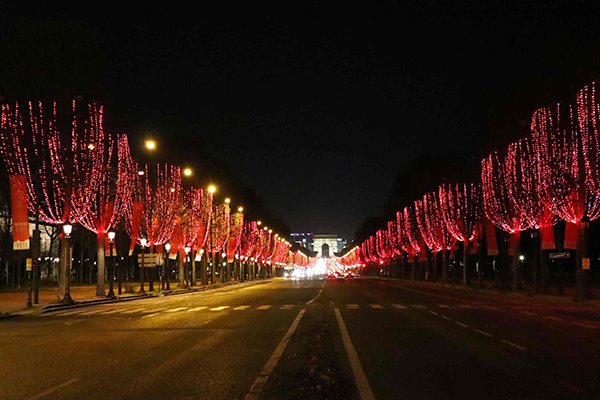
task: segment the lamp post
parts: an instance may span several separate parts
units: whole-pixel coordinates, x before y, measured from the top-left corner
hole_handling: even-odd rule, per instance
[[[144,250],[147,243],[147,239],[143,238],[140,240],[141,250],[141,255],[142,255],[141,259],[140,276],[141,282],[141,286],[139,292],[141,294],[145,294],[144,283],[144,279],[145,257],[145,250]]]
[[[64,246],[61,247],[62,253],[60,256],[60,261],[61,273],[60,278],[61,282],[60,286],[59,299],[61,303],[72,303],[73,301],[70,295],[70,266],[71,262],[70,245],[70,240],[73,227],[71,224],[67,223],[63,225],[64,242]]]
[[[113,231],[108,231],[110,257],[112,258],[112,270],[109,270],[109,291],[107,295],[107,297],[115,297],[114,289],[115,267],[115,258],[113,253],[113,249],[115,236],[115,232]]]
[[[184,271],[185,289],[189,289],[190,288],[189,281],[189,256],[191,249],[188,245],[184,248],[185,254]]]
[[[171,244],[167,242],[164,246],[166,252],[165,256],[165,260],[163,264],[163,276],[165,277],[166,281],[166,290],[170,292],[170,275],[171,273],[169,263],[169,253],[171,248]]]

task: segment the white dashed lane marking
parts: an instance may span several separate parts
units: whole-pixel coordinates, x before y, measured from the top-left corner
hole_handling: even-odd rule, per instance
[[[370,306],[374,309],[383,309],[383,306],[382,306],[378,304],[371,304]]]
[[[527,349],[523,347],[508,341],[504,340],[501,339],[500,341],[506,344],[516,348],[523,351],[527,350]]]
[[[211,308],[210,311],[221,311],[226,309],[230,307],[231,306],[218,306],[220,307]]]
[[[393,307],[397,309],[403,309],[401,310],[407,309],[407,307],[402,305],[396,304],[394,304]]]
[[[272,307],[270,306],[272,305],[262,305],[258,307],[257,310],[266,310]]]
[[[288,310],[293,308],[295,306],[293,305],[284,305],[279,309],[283,309]]]
[[[194,312],[206,309],[209,307],[206,306],[200,306],[202,307],[197,307],[186,310],[189,312]]]
[[[474,329],[474,331],[486,336],[491,337],[493,337],[493,335],[483,331],[476,329]]]
[[[357,309],[360,307],[356,304],[348,304],[347,307],[349,309]]]
[[[238,311],[245,310],[251,307],[250,305],[241,305],[243,306],[238,306],[234,308],[233,309],[233,310]]]

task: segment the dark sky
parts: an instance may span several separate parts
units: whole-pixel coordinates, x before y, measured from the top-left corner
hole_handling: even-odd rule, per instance
[[[394,2],[365,2],[354,8],[347,3],[282,1],[258,8],[254,2],[227,2],[222,9],[161,3],[161,8],[149,9],[149,3],[131,10],[118,3],[83,4],[63,10],[48,6],[26,9],[5,5],[1,13],[0,94],[5,100],[47,98],[78,93],[106,104],[110,126],[131,135],[132,142],[139,144],[148,135],[158,138],[163,152],[178,155],[187,164],[207,153],[223,160],[240,179],[254,187],[275,215],[283,219],[293,231],[335,233],[351,239],[365,216],[378,214],[385,203],[395,175],[412,159],[460,152],[478,158],[526,134],[525,125],[535,107],[571,101],[578,88],[597,76],[600,41],[599,25],[587,3],[482,2],[462,2],[459,8],[445,1]]]

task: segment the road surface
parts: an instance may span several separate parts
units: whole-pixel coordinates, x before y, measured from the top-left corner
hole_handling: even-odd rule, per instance
[[[279,280],[239,285],[212,291],[89,307],[0,321],[0,399],[152,399],[453,399],[476,398],[497,399],[518,398],[535,399],[596,398],[600,390],[600,311],[570,305],[541,303],[401,281],[374,279],[335,280],[317,279]]]

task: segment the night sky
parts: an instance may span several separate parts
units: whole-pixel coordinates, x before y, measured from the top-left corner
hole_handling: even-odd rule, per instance
[[[164,156],[193,166],[199,158],[210,156],[222,160],[241,181],[255,188],[269,210],[296,232],[333,233],[350,239],[367,216],[381,213],[395,176],[412,160],[459,153],[477,159],[527,134],[527,125],[534,108],[573,100],[577,89],[596,78],[600,65],[600,26],[587,4],[572,1],[561,3],[500,2],[494,5],[480,1],[466,2],[458,9],[450,2],[365,2],[353,8],[346,1],[326,5],[297,1],[283,1],[257,8],[258,2],[228,2],[223,9],[160,3],[162,8],[149,9],[150,2],[137,9],[125,9],[121,3],[79,3],[79,8],[58,9],[49,7],[23,9],[5,4],[0,12],[0,94],[5,100],[62,98],[78,94],[106,105],[108,126],[131,136],[132,143],[139,147],[146,137],[156,137]]]

